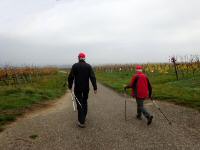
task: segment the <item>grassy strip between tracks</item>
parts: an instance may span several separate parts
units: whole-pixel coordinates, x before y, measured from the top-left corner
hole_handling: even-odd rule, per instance
[[[55,73],[57,74],[47,75],[43,76],[38,79],[37,79],[32,83],[17,85],[16,87],[10,86],[0,86],[0,131],[2,131],[5,124],[13,121],[16,120],[16,117],[21,115],[28,110],[34,107],[35,106],[36,108],[39,107],[43,106],[44,102],[52,100],[57,98],[61,96],[65,93],[66,89],[66,86],[63,86],[64,83],[66,79],[66,75],[62,73]]]
[[[168,101],[173,102],[177,104],[194,108],[200,111],[200,75],[194,78],[184,79],[177,81],[174,74],[164,74],[154,73],[148,75],[153,88],[153,98],[155,99]],[[121,93],[123,92],[123,85],[125,85],[129,83],[133,74],[134,73],[128,72],[97,72],[97,79],[103,84],[114,89],[115,90]]]

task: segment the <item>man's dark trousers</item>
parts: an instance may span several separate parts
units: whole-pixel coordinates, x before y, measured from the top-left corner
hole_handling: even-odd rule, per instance
[[[86,123],[85,122],[85,120],[87,113],[87,102],[89,91],[74,91],[75,93],[75,95],[79,101],[82,106],[82,108],[77,101],[76,104],[77,102],[78,116],[78,121],[82,124]]]

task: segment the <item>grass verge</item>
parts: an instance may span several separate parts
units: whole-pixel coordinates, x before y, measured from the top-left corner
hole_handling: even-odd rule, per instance
[[[154,74],[149,74],[149,78],[153,88],[153,98],[156,99],[168,101],[173,102],[176,104],[182,105],[194,108],[200,111],[200,76],[195,77],[195,79],[193,78],[185,79],[177,81],[174,74],[166,74],[152,73]],[[103,84],[107,86],[112,88],[118,92],[122,93],[123,91],[123,86],[129,83],[133,74],[133,72],[97,72],[97,79]],[[130,93],[130,91],[127,92]]]
[[[65,93],[67,87],[62,85],[64,84],[66,77],[66,75],[62,73],[57,73],[55,74],[42,76],[40,79],[37,79],[32,83],[25,84],[21,85],[16,86],[18,87],[8,86],[1,86],[0,89],[0,131],[4,130],[3,129],[3,126],[8,123],[16,120],[16,117],[21,115],[28,109],[37,104],[41,104],[49,100],[53,100],[61,96]]]

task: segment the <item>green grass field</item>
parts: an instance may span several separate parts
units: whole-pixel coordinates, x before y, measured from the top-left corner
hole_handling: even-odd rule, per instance
[[[196,75],[195,79],[193,78],[184,79],[177,81],[175,76],[172,72],[172,74],[167,74],[151,73],[153,74],[148,74],[148,76],[153,88],[153,98],[159,100],[163,100],[173,102],[177,104],[186,106],[194,108],[200,111],[200,75]],[[103,84],[108,86],[121,93],[125,91],[123,91],[123,86],[129,83],[133,74],[135,73],[131,72],[97,72],[97,79]]]
[[[57,73],[55,74],[42,76],[38,81],[38,79],[31,83],[19,85],[17,87],[9,86],[0,86],[0,130],[2,130],[3,125],[7,123],[15,120],[17,116],[22,115],[26,109],[30,108],[35,104],[41,104],[45,101],[49,100],[53,100],[59,97],[65,93],[66,89],[63,85],[66,79],[66,75],[62,73]]]

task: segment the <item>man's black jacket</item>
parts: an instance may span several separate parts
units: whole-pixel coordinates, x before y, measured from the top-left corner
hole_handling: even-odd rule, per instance
[[[73,84],[74,79],[75,80],[75,84],[74,91],[88,91],[89,89],[89,79],[91,80],[93,87],[94,90],[97,90],[96,79],[94,72],[92,68],[89,64],[84,61],[79,61],[79,62],[74,64],[72,67],[72,68],[68,77],[68,88],[71,89]]]

